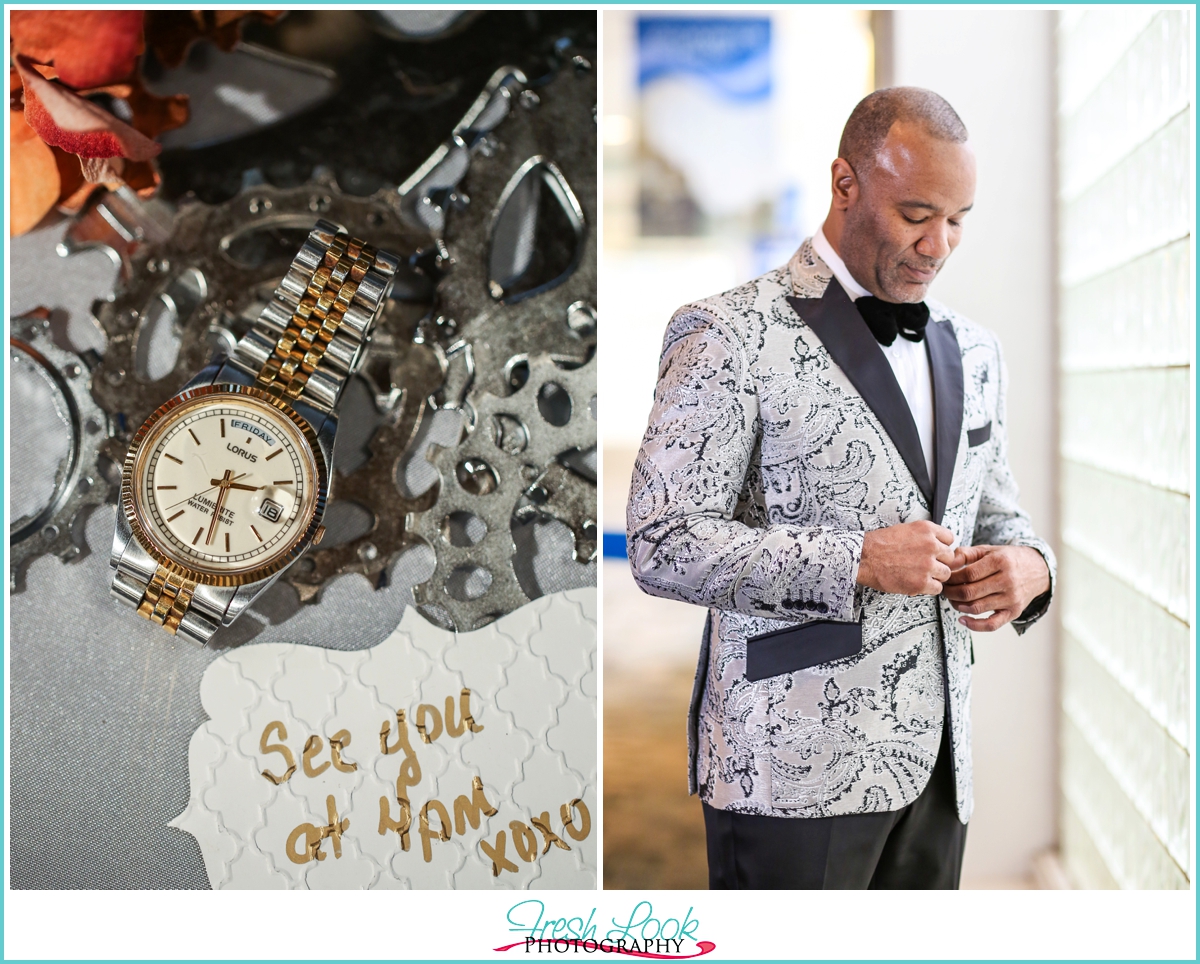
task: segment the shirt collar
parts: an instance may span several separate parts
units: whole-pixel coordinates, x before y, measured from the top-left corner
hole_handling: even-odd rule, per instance
[[[849,297],[853,301],[865,296],[869,296],[870,292],[857,283],[851,275],[842,259],[836,252],[824,234],[822,225],[816,232],[812,239],[812,246],[815,253],[826,263]]]

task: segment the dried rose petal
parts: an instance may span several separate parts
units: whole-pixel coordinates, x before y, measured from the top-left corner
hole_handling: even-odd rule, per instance
[[[123,176],[126,185],[144,199],[152,197],[156,192],[161,181],[161,176],[153,163],[148,161],[127,161]]]
[[[87,182],[108,185],[118,185],[122,183],[125,161],[123,157],[80,157],[80,162],[83,175]]]
[[[188,95],[157,96],[146,89],[139,76],[135,75],[125,83],[88,90],[80,93],[87,94],[103,93],[112,97],[126,101],[132,114],[130,125],[148,137],[155,138],[163,132],[177,128],[186,123],[190,115]]]
[[[56,206],[59,211],[66,214],[74,214],[80,209],[93,191],[103,186],[86,182],[83,175],[79,157],[56,147],[52,147],[59,173],[60,183],[60,190]]]
[[[10,146],[10,237],[22,234],[38,224],[54,205],[60,194],[60,179],[57,165],[53,152],[26,123],[21,112],[10,110],[11,135]]]
[[[54,65],[59,79],[67,86],[78,89],[101,86],[126,78],[134,71],[137,58],[144,50],[143,11],[116,10],[13,10],[10,29],[14,51],[38,62]]]
[[[47,144],[60,147],[83,158],[101,158],[122,157],[143,161],[161,153],[161,146],[118,118],[63,86],[43,78],[24,57],[17,56],[16,63],[24,88],[25,120]]]

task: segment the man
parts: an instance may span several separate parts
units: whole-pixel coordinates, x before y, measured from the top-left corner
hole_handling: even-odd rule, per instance
[[[823,226],[781,269],[677,311],[667,330],[650,424],[636,462],[627,525],[633,576],[644,591],[709,607],[689,722],[691,791],[702,795],[712,888],[957,888],[971,805],[969,630],[993,631],[1010,622],[1020,633],[1047,611],[1056,565],[1050,547],[1033,533],[1007,462],[1004,367],[997,337],[933,301],[924,304],[926,290],[959,242],[975,190],[975,163],[962,120],[940,96],[914,87],[873,92],[856,107],[845,127],[832,171],[832,204]]]

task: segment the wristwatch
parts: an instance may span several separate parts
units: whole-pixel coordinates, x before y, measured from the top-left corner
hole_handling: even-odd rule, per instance
[[[229,625],[324,533],[322,521],[330,489],[332,456],[340,394],[359,365],[393,282],[399,259],[348,236],[335,224],[319,219],[260,316],[229,357],[216,360],[153,413],[134,436],[124,463],[111,560],[113,594],[171,633],[205,645],[219,627]]]

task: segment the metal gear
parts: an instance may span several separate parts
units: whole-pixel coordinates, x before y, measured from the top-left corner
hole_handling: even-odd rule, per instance
[[[436,568],[428,581],[414,589],[415,600],[438,616],[441,609],[459,632],[473,630],[526,603],[530,598],[518,580],[512,561],[515,547],[510,526],[522,500],[547,501],[539,487],[561,454],[595,446],[596,426],[590,403],[595,391],[594,359],[575,369],[560,367],[544,354],[529,363],[528,378],[508,397],[483,393],[472,400],[473,427],[458,447],[438,449],[431,459],[443,479],[436,505],[409,518],[409,527],[435,549]],[[587,562],[595,552],[595,486],[561,465],[562,472],[550,472],[565,504],[591,508],[577,524],[576,561]],[[591,524],[590,552],[584,532]],[[573,500],[564,490],[574,490],[580,496]]]
[[[534,352],[548,352],[532,381],[554,360],[576,372],[555,368],[558,382],[572,381],[575,394],[594,395],[594,381],[576,384],[595,349],[595,77],[587,59],[560,44],[557,73],[531,84],[517,68],[501,68],[494,75],[443,146],[399,189],[385,188],[366,198],[344,193],[329,172],[318,168],[311,183],[291,188],[270,187],[254,170],[246,173],[241,194],[218,206],[186,201],[176,212],[160,201],[147,205],[123,196],[102,197],[67,234],[61,253],[101,243],[122,263],[124,283],[112,301],[94,303],[93,312],[109,343],[92,381],[92,392],[115,426],[101,451],[118,464],[133,431],[216,353],[229,350],[252,322],[303,233],[318,214],[409,258],[377,329],[362,372],[381,418],[364,464],[334,481],[335,500],[357,502],[374,516],[369,530],[348,542],[313,549],[284,576],[307,602],[334,576],[355,570],[380,585],[385,569],[407,543],[405,519],[422,517],[452,486],[410,499],[396,489],[396,469],[431,405],[480,412],[489,394],[498,397]],[[497,224],[511,207],[518,218],[531,215],[523,185],[546,184],[567,218],[574,247],[564,270],[529,290],[509,291],[490,276]],[[575,530],[577,559],[594,554],[595,480],[548,472],[560,450],[594,446],[594,422],[582,446],[574,433],[556,450],[537,448],[525,461],[503,514],[505,530],[514,512],[562,519]],[[165,317],[179,341],[170,371],[151,371],[148,348]],[[526,601],[507,557],[500,566],[517,588],[485,621]],[[449,543],[424,536],[441,554]]]
[[[559,360],[581,363],[591,355],[595,342],[596,265],[596,76],[585,56],[565,47],[560,51],[561,69],[537,89],[516,72],[494,76],[492,101],[511,107],[502,128],[482,137],[468,129],[457,133],[474,139],[475,151],[490,154],[486,163],[474,163],[449,185],[434,171],[423,179],[453,193],[449,204],[461,204],[466,197],[474,217],[452,210],[445,219],[445,242],[456,264],[439,287],[438,309],[442,325],[453,328],[462,342],[472,345],[478,390],[500,395],[506,390],[510,365],[533,352],[544,352]],[[505,242],[499,230],[506,208],[530,203],[538,191],[559,220],[558,237],[535,240],[565,247],[556,262],[564,267],[558,277],[533,279],[535,286],[514,288],[493,276],[498,246]],[[448,150],[441,164],[452,175],[454,153]],[[429,196],[429,187],[416,185],[413,198]],[[527,216],[527,211],[513,210],[514,217]],[[415,199],[410,209],[420,210]]]
[[[443,236],[456,264],[439,287],[438,326],[460,335],[451,350],[444,406],[464,408],[469,420],[467,437],[457,448],[440,450],[431,458],[443,481],[436,505],[410,518],[409,527],[435,549],[436,569],[428,581],[414,590],[417,602],[461,631],[472,630],[529,601],[513,566],[512,520],[557,518],[573,529],[576,561],[593,559],[596,546],[596,483],[558,461],[563,452],[581,453],[595,446],[594,395],[596,196],[595,75],[587,58],[565,46],[558,51],[561,69],[550,79],[533,85],[517,72],[497,72],[477,106],[443,148],[438,165],[413,177],[405,214]],[[558,260],[543,257],[542,272],[523,284],[496,277],[504,243],[514,243],[505,218],[518,222],[527,242],[558,244]],[[549,204],[559,218],[558,238],[529,237],[529,221],[538,219],[538,204]],[[555,406],[545,393],[552,384],[568,401],[570,417],[557,425],[541,409]],[[479,118],[507,117],[495,134],[481,134]],[[463,164],[472,147],[488,156],[487,163]],[[527,366],[528,378],[514,393],[511,386]],[[468,204],[476,216],[463,216]]]
[[[40,512],[13,521],[10,527],[10,589],[17,590],[29,561],[39,555],[51,553],[68,562],[82,554],[82,546],[73,536],[73,528],[81,511],[107,501],[111,485],[97,467],[101,448],[110,433],[109,420],[95,403],[89,391],[92,377],[86,358],[54,345],[50,335],[50,312],[44,308],[13,320],[10,344],[10,364],[27,366],[48,382],[54,396],[58,415],[69,428],[70,440],[67,454],[56,471],[52,496]]]
[[[149,240],[132,253],[130,278],[112,301],[97,303],[92,309],[109,342],[93,378],[93,395],[115,422],[117,431],[103,451],[119,465],[132,433],[163,400],[173,395],[218,352],[227,352],[252,322],[298,244],[293,236],[306,233],[317,214],[340,223],[355,235],[373,237],[381,245],[411,259],[432,240],[399,220],[395,191],[382,191],[366,199],[343,193],[326,172],[299,188],[275,188],[249,177],[243,193],[222,205],[186,204],[179,209],[164,240]],[[358,502],[374,514],[371,530],[343,544],[314,549],[285,575],[305,601],[314,597],[324,583],[341,572],[356,571],[374,581],[403,546],[404,514],[423,507],[430,498],[406,500],[393,483],[395,464],[417,430],[431,396],[438,391],[445,373],[444,354],[438,344],[415,336],[418,322],[430,309],[434,283],[420,270],[405,264],[361,370],[383,421],[368,445],[373,456],[355,472],[335,480],[335,497]],[[147,369],[147,344],[166,309],[180,344],[171,370],[156,377]]]

